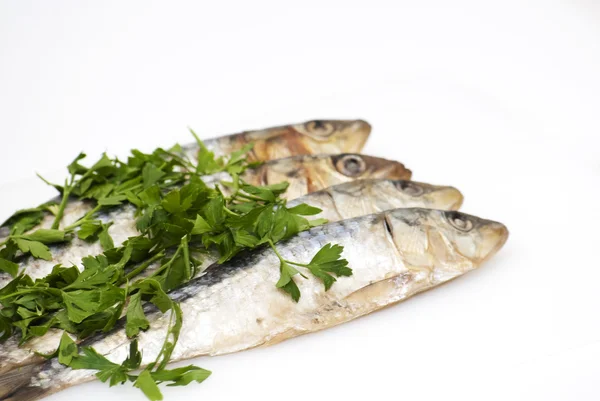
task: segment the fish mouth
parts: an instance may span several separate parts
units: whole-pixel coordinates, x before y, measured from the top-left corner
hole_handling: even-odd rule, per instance
[[[457,189],[453,187],[446,187],[442,189],[441,199],[443,200],[443,203],[448,210],[459,210],[463,203],[464,197],[461,192]]]
[[[481,262],[485,262],[495,255],[504,245],[507,241],[509,236],[509,232],[507,228],[504,224],[497,222],[489,221],[481,230],[484,239],[482,245],[481,258]]]
[[[346,121],[347,129],[341,131],[347,131],[349,136],[352,141],[352,149],[348,152],[360,152],[366,143],[370,135],[372,129],[371,125],[367,122],[363,120]]]
[[[371,131],[371,125],[363,120],[335,120],[329,122],[336,128],[332,134],[328,139],[331,143],[338,143],[342,144],[341,149],[347,153],[357,153],[361,151],[369,138]],[[312,138],[318,140],[323,140],[323,138]]]
[[[312,153],[357,153],[361,151],[365,144],[371,132],[371,125],[363,120],[313,120],[302,123],[293,125],[293,129],[298,133],[302,135],[304,144],[309,147]]]

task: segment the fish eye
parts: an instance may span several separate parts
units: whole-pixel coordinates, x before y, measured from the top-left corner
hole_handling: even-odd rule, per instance
[[[398,189],[407,194],[411,196],[418,196],[422,195],[424,191],[423,187],[419,185],[409,181],[397,181],[395,184]]]
[[[305,128],[308,133],[312,135],[323,137],[327,137],[331,135],[335,131],[335,127],[331,122],[319,120],[313,120],[305,123]]]
[[[362,174],[366,168],[366,164],[360,156],[356,155],[347,155],[340,157],[336,162],[335,160],[335,165],[338,171],[347,176],[353,177]]]
[[[466,216],[456,212],[447,212],[446,217],[451,226],[452,226],[458,230],[465,232],[469,231],[473,228],[473,224],[471,220]]]

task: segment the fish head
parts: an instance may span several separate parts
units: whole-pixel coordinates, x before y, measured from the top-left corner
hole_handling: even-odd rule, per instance
[[[455,211],[440,212],[438,217],[439,223],[449,244],[457,254],[461,255],[470,260],[481,263],[494,255],[504,244],[508,238],[508,229],[504,224]]]
[[[398,251],[408,265],[425,271],[427,277],[432,276],[437,281],[442,282],[476,268],[501,248],[508,238],[508,230],[503,224],[459,212],[417,208],[407,209],[396,209],[386,213],[385,220],[386,228],[390,234]]]
[[[363,179],[332,186],[326,189],[330,197],[334,199],[337,204],[337,210],[344,215],[348,213],[353,216],[364,215],[399,208],[406,208],[419,207],[446,210],[455,210],[459,208],[463,199],[462,195],[456,188],[445,186],[439,186],[404,180],[372,179]]]
[[[420,204],[428,208],[446,210],[455,210],[459,209],[463,201],[463,195],[456,188],[448,186],[439,186],[423,183],[405,180],[396,180],[388,182],[392,185],[387,185],[387,190],[382,188],[380,191],[386,193],[387,197],[402,199],[406,206],[403,207],[412,207],[411,203],[415,205]]]
[[[363,179],[410,179],[412,172],[406,168],[403,164],[398,162],[381,158],[353,153],[343,153],[345,154],[333,155],[330,156],[330,161],[336,174],[346,179],[340,179],[340,182]]]
[[[307,150],[309,154],[328,153],[351,152],[357,152],[361,151],[369,136],[371,131],[371,126],[366,121],[360,120],[313,120],[298,124],[293,125],[293,129],[301,136],[300,140]]]

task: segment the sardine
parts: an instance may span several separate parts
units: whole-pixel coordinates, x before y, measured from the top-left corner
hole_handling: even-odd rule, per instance
[[[295,199],[288,202],[288,208],[302,203],[306,203],[324,210],[312,218],[324,218],[332,222],[361,216],[398,208],[407,208],[416,207],[446,210],[458,210],[463,203],[463,196],[456,188],[448,186],[436,186],[418,182],[402,180],[366,179],[346,183],[326,188]]]
[[[284,258],[308,262],[321,247],[331,242],[344,246],[343,255],[349,262],[354,274],[340,279],[326,292],[321,282],[312,276],[297,281],[302,296],[297,304],[274,286],[279,278],[279,259],[269,247],[240,257],[222,265],[212,265],[206,273],[169,294],[181,305],[184,317],[182,330],[171,360],[177,361],[200,356],[219,355],[272,344],[300,335],[325,329],[351,320],[396,303],[455,278],[476,268],[498,251],[508,238],[508,230],[503,224],[452,211],[413,208],[394,210],[323,225],[302,233],[278,245],[279,252]],[[54,359],[35,366],[28,366],[0,378],[0,400],[35,400],[68,387],[95,379],[93,370],[71,370]],[[153,361],[157,356],[170,321],[169,313],[163,315],[148,304],[145,311],[152,327],[139,335],[139,347],[144,350],[143,365]],[[120,363],[127,355],[130,341],[126,336],[122,320],[112,332],[93,336],[83,342],[111,360]]]
[[[361,180],[330,187],[324,190],[314,192],[287,203],[291,207],[303,203],[322,208],[322,213],[312,217],[325,218],[332,222],[401,207],[418,207],[448,210],[455,210],[461,205],[463,197],[461,193],[453,187],[441,186],[398,180]],[[56,329],[52,329],[42,337],[35,337],[19,347],[17,335],[0,345],[0,353],[3,357],[0,363],[0,374],[40,359],[33,352],[45,354],[51,353],[58,345],[62,331]],[[204,266],[207,267],[218,259],[218,255],[210,254],[205,256]],[[149,274],[160,265],[156,264],[149,267],[144,273]],[[201,272],[204,268],[200,267],[197,271]]]
[[[216,156],[227,155],[242,148],[249,143],[255,144],[248,156],[250,161],[266,161],[298,155],[302,155],[323,153],[360,152],[368,138],[371,131],[371,126],[363,120],[312,120],[307,122],[239,133],[205,140],[203,142],[208,149],[214,152]],[[197,159],[198,148],[196,144],[191,144],[183,147],[184,153],[193,160]]]

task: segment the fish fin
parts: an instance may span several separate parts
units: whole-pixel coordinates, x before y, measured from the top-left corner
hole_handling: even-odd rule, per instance
[[[398,292],[402,292],[404,286],[410,283],[413,278],[410,273],[404,273],[391,276],[386,278],[369,284],[347,295],[344,300],[347,304],[356,305],[369,306],[375,308],[379,308],[382,302],[395,298],[399,295]]]
[[[0,376],[0,401],[31,401],[39,399],[45,396],[47,391],[40,387],[29,386],[31,380],[39,371],[39,364],[32,364],[19,367]]]

